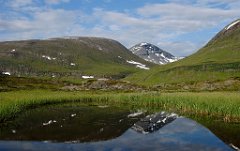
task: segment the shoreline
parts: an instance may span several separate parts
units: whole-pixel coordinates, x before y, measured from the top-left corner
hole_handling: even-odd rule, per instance
[[[14,118],[18,114],[28,109],[32,109],[41,106],[51,104],[78,102],[88,103],[107,104],[111,105],[112,104],[120,106],[131,106],[137,108],[141,108],[151,110],[159,110],[161,109],[167,111],[175,112],[179,114],[190,116],[195,116],[206,117],[214,119],[221,120],[227,123],[240,123],[240,94],[237,92],[181,92],[163,93],[159,92],[123,93],[111,92],[89,91],[76,91],[72,92],[62,91],[38,90],[21,90],[19,91],[1,92],[0,95],[1,104],[0,105],[0,123],[4,123],[4,122]]]

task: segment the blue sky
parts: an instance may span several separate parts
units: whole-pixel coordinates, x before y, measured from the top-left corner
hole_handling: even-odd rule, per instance
[[[204,45],[218,32],[228,24],[236,19],[240,18],[240,0],[0,0],[0,41],[12,40],[35,39],[44,39],[56,37],[71,36],[91,36],[111,38],[119,41],[128,48],[140,42],[150,42],[171,53],[177,56],[186,56],[195,52]]]

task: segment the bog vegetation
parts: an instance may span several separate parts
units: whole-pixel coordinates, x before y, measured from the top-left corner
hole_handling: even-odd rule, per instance
[[[103,93],[99,91],[77,92],[54,91],[44,90],[23,90],[21,91],[1,92],[0,99],[0,121],[3,122],[11,119],[18,115],[21,112],[27,109],[34,108],[43,105],[59,103],[74,102],[80,102],[98,104],[104,104],[115,105],[137,109],[141,108],[145,110],[155,111],[158,110],[162,110],[174,112],[189,116],[206,116],[210,118],[217,119],[221,120],[225,122],[240,122],[240,94],[236,92],[202,92],[198,93],[188,92],[163,93],[155,92],[129,93]]]

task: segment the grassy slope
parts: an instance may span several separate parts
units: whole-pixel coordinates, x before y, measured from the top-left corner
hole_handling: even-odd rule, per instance
[[[41,40],[16,41],[8,42],[0,42],[0,71],[9,71],[15,75],[28,76],[50,76],[53,74],[57,76],[69,76],[78,77],[83,74],[104,75],[111,75],[126,74],[135,72],[140,70],[133,65],[126,63],[126,60],[132,60],[146,64],[151,65],[138,57],[134,55],[130,52],[122,45],[116,41],[108,39],[100,38],[86,38],[82,37],[78,39],[63,39]],[[56,58],[56,60],[49,60],[42,57],[43,55],[48,56],[52,58]],[[70,65],[71,63],[76,63],[75,67]],[[15,48],[16,52],[10,52]],[[122,59],[118,57],[120,55]]]
[[[225,30],[221,31],[218,35],[205,46],[196,53],[179,61],[169,64],[163,66],[159,66],[154,68],[148,72],[140,72],[133,75],[127,78],[127,80],[147,85],[156,85],[162,83],[179,83],[183,82],[187,83],[190,82],[209,81],[224,80],[235,77],[240,77],[240,26],[232,31],[224,32]]]

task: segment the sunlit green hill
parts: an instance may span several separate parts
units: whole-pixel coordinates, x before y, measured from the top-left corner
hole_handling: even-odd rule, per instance
[[[101,77],[123,77],[127,75],[145,69],[137,68],[135,64],[126,62],[129,61],[133,61],[141,63],[149,67],[153,65],[134,55],[126,48],[118,42],[114,40],[104,38],[82,37],[69,37],[67,38],[59,38],[44,40],[32,40],[18,41],[0,42],[0,72],[6,74],[10,74],[14,76],[57,77],[72,77],[77,78],[86,75],[91,75]]]

